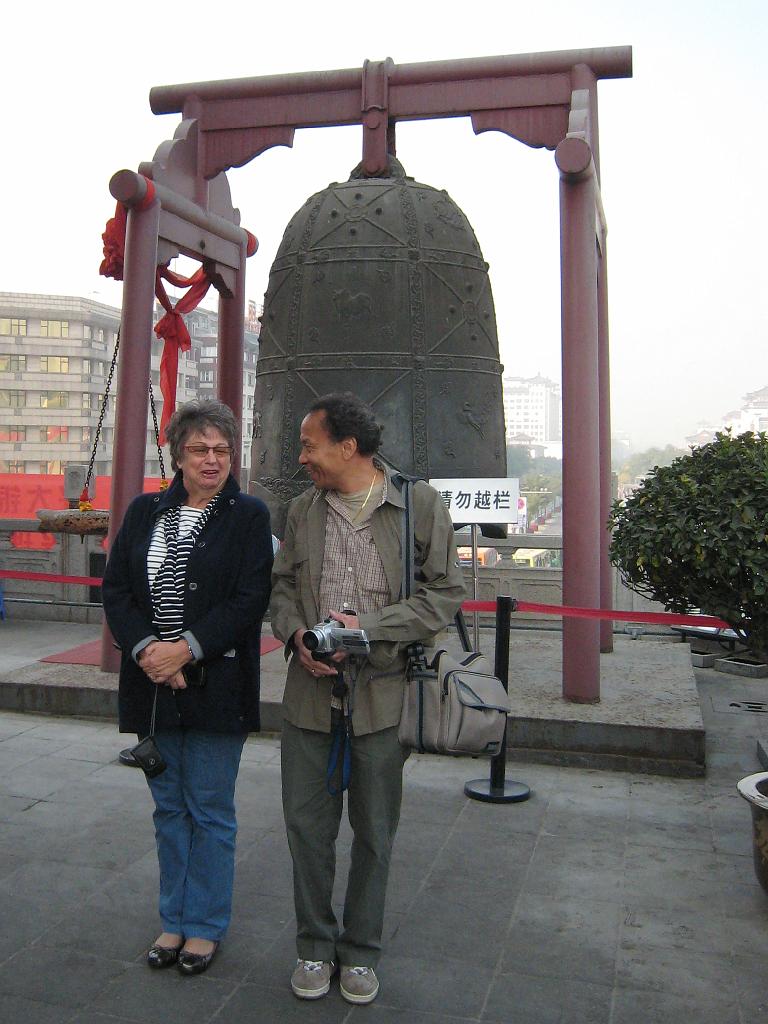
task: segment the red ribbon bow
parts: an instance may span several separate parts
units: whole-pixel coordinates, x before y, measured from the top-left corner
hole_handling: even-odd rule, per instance
[[[166,312],[154,327],[154,331],[164,342],[160,368],[160,386],[164,401],[160,425],[160,444],[166,444],[165,429],[175,408],[179,351],[188,351],[191,347],[191,338],[182,314],[194,310],[202,300],[212,283],[204,268],[200,268],[189,278],[177,274],[166,266],[156,268],[155,294]],[[174,307],[168,297],[162,282],[162,277],[177,287],[190,289],[179,300]]]
[[[164,342],[160,371],[160,385],[163,398],[163,408],[160,425],[160,443],[165,444],[165,429],[175,409],[179,351],[188,351],[191,346],[191,339],[182,315],[195,309],[208,291],[211,281],[204,268],[200,268],[189,278],[175,273],[166,266],[160,266],[156,270],[155,293],[166,313],[155,326],[154,331]],[[102,236],[104,258],[100,264],[99,274],[123,281],[125,241],[127,222],[127,211],[124,205],[118,201],[114,217],[109,220]],[[173,307],[162,282],[163,278],[175,286],[190,289]],[[153,183],[146,178],[148,188],[145,198],[138,208],[144,208],[154,202],[155,192]],[[256,247],[256,239],[248,232],[248,256]]]

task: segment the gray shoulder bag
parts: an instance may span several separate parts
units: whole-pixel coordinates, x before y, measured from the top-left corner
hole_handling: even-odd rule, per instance
[[[483,655],[470,650],[467,630],[460,609],[454,617],[466,656],[460,660],[441,649],[429,660],[422,644],[414,643],[408,649],[408,680],[405,690],[398,737],[402,745],[421,752],[476,756],[480,755],[495,756],[500,752],[507,717],[511,706],[502,682],[494,675],[490,664]],[[412,481],[405,479],[402,486],[405,508],[403,524],[403,595],[407,599],[413,591],[415,582],[414,523]]]

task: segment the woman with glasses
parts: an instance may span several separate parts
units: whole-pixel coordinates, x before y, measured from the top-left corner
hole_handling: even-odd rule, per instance
[[[246,733],[259,728],[259,670],[261,621],[268,603],[273,552],[268,510],[260,500],[242,493],[231,472],[238,427],[231,409],[216,399],[187,401],[174,412],[166,431],[175,476],[168,491],[140,495],[130,505],[110,553],[102,588],[106,619],[122,654],[119,682],[119,729],[143,737],[152,735],[167,768],[147,781],[155,803],[154,819],[160,874],[159,912],[163,930],[147,953],[147,963],[156,969],[176,965],[182,974],[199,974],[209,966],[230,922],[236,830],[234,789]]]

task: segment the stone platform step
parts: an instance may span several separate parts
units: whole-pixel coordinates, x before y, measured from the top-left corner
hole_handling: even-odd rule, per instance
[[[651,637],[627,638],[616,636],[614,653],[601,656],[601,701],[593,705],[568,703],[562,699],[560,635],[514,630],[510,645],[510,695],[513,707],[508,726],[508,759],[690,777],[705,774],[705,734],[688,645]],[[0,709],[83,717],[117,718],[117,677],[94,666],[37,661],[10,670],[0,665]],[[262,657],[262,728],[268,732],[280,732],[282,720],[280,704],[285,678],[285,664],[281,648]],[[481,632],[481,649],[493,658],[494,643],[493,632]],[[455,636],[447,645],[455,649]]]

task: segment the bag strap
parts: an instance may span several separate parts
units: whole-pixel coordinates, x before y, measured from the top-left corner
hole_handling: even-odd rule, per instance
[[[412,489],[413,485],[410,479],[404,478],[402,486],[402,491],[404,502],[403,537],[402,582],[402,593],[407,600],[413,592],[415,580],[414,549],[414,522]]]
[[[400,474],[398,482],[402,481],[401,486],[404,502],[403,532],[402,593],[406,599],[411,596],[415,586],[415,518],[413,502],[413,480]],[[468,653],[472,651],[472,647],[466,623],[460,607],[454,617],[456,628],[464,651]]]

